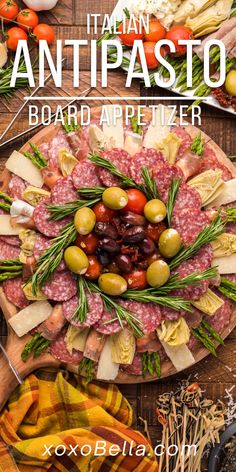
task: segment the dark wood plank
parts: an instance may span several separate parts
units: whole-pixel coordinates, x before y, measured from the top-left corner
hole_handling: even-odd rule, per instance
[[[96,0],[90,0],[86,1],[82,8],[79,8],[78,2],[75,0],[76,7],[75,8],[75,23],[78,25],[86,25],[87,23],[87,14],[99,14],[102,16],[98,18],[98,24],[101,25],[103,20],[103,16],[106,14],[111,14],[116,5],[117,1],[115,0],[105,0],[101,2],[102,1]]]

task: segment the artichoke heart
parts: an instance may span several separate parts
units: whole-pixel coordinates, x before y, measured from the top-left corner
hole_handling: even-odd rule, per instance
[[[115,147],[115,139],[112,137],[106,136],[106,134],[96,125],[91,125],[89,129],[89,144],[92,152],[94,153],[98,153],[105,150],[110,148]]]
[[[205,10],[209,7],[216,3],[217,0],[194,0],[190,1],[188,0],[184,0],[181,4],[174,18],[174,23],[184,23],[188,17],[192,18],[195,17]]]
[[[111,336],[112,361],[113,362],[119,364],[128,364],[128,365],[132,364],[134,358],[136,346],[135,338],[132,332],[125,328],[120,332]]]
[[[23,286],[22,288],[26,298],[31,301],[42,301],[47,299],[47,297],[42,293],[40,289],[37,289],[36,293],[34,294],[32,289],[32,285],[30,282],[26,284],[28,285]]]
[[[170,164],[174,164],[182,141],[178,137],[175,133],[169,133],[159,144],[158,142],[157,148],[162,152],[166,159]]]
[[[198,191],[201,197],[202,202],[202,206],[205,206],[209,204],[217,198],[223,190],[224,186],[224,182],[221,177],[222,177],[222,170],[209,170],[200,174],[189,181],[187,184],[194,188]]]
[[[229,18],[233,1],[234,0],[218,0],[215,4],[208,8],[206,10],[199,14],[194,18],[187,18],[185,26],[190,28],[193,32],[195,38],[197,38],[213,32],[220,28],[223,22]]]
[[[182,317],[177,320],[173,321],[169,320],[162,321],[161,325],[157,328],[157,332],[159,339],[170,346],[179,346],[188,343],[190,338],[190,331],[185,319]]]
[[[21,247],[20,246],[21,250],[19,257],[19,258],[22,263],[26,263],[27,257],[33,256],[33,252],[36,238],[36,232],[32,230],[26,229],[20,229],[19,233],[19,237],[22,242]]]
[[[65,339],[67,351],[72,355],[73,349],[83,352],[84,352],[85,346],[89,331],[89,328],[79,328],[72,325],[70,325],[67,331]]]
[[[78,160],[71,154],[69,152],[66,148],[61,148],[59,151],[59,165],[63,176],[70,176],[74,168],[78,163]]]
[[[213,316],[216,312],[224,303],[224,301],[213,292],[209,289],[207,291],[199,300],[191,302],[193,306],[209,316]]]
[[[223,233],[223,234],[216,238],[211,244],[213,251],[214,258],[215,257],[222,257],[229,256],[234,253],[236,252],[236,235],[229,233]]]
[[[41,199],[50,196],[50,193],[47,191],[43,189],[36,187],[32,186],[28,186],[24,191],[22,195],[23,200],[35,207],[37,206]]]

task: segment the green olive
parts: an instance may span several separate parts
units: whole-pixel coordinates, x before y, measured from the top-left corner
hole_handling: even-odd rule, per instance
[[[75,227],[79,234],[84,235],[86,235],[90,233],[93,229],[96,223],[96,216],[94,212],[89,208],[85,207],[78,210],[75,215],[74,220]]]
[[[76,246],[70,246],[65,250],[64,255],[64,259],[65,263],[69,270],[76,274],[85,274],[87,270],[89,265],[89,261],[86,255],[83,250]]]
[[[127,289],[127,283],[125,279],[119,275],[114,273],[104,273],[99,277],[98,282],[99,288],[105,293],[112,296],[117,296],[123,294]]]
[[[147,202],[144,208],[144,214],[147,220],[151,222],[152,223],[158,223],[164,220],[167,214],[166,206],[164,204],[161,200],[157,199],[154,199]]]
[[[225,83],[225,87],[227,92],[234,97],[236,96],[236,70],[231,70],[227,75]]]
[[[168,280],[170,276],[170,269],[166,262],[162,260],[157,260],[154,262],[148,267],[146,277],[147,275],[147,280],[148,284],[152,287],[160,287],[164,285]]]
[[[175,256],[179,251],[181,247],[181,239],[179,233],[174,229],[169,228],[171,229],[166,229],[161,235],[158,242],[159,249],[162,255],[167,258],[171,258]]]
[[[103,198],[103,203],[109,208],[113,210],[120,210],[124,208],[127,205],[128,201],[128,196],[126,192],[122,189],[118,187],[111,187],[106,189],[103,193],[102,200]]]

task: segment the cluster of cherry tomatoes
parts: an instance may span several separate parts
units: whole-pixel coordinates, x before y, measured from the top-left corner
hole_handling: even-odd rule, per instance
[[[49,45],[53,43],[55,39],[55,34],[54,29],[50,26],[46,24],[40,24],[38,15],[32,9],[27,8],[20,11],[18,4],[13,0],[0,0],[0,19],[4,22],[2,23],[8,24],[12,22],[17,25],[8,30],[6,34],[8,50],[16,51],[19,40],[28,40],[31,36],[37,43],[41,40],[46,40]]]
[[[159,63],[155,55],[155,47],[158,40],[167,39],[174,43],[176,52],[172,54],[175,58],[186,54],[186,46],[179,45],[179,40],[188,40],[193,39],[193,34],[192,30],[182,25],[172,26],[168,32],[162,25],[158,19],[151,19],[149,23],[149,31],[147,32],[138,33],[133,31],[125,32],[129,30],[129,21],[127,18],[125,29],[123,23],[121,23],[118,29],[119,33],[119,37],[121,41],[125,46],[132,47],[135,40],[142,40],[148,69],[155,69],[158,67]],[[161,48],[160,51],[163,57],[167,51],[167,48]],[[140,31],[140,25],[137,19],[136,24],[136,31]]]

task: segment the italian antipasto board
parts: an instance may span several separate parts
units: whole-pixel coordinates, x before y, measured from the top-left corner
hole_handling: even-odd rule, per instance
[[[191,366],[206,356],[210,352],[216,356],[216,348],[236,325],[235,309],[236,225],[235,191],[236,169],[217,145],[206,135],[190,125],[186,127],[161,125],[160,116],[168,117],[169,109],[160,105],[152,116],[150,109],[145,109],[145,126],[139,126],[136,115],[126,124],[121,116],[114,125],[100,124],[102,107],[92,109],[90,126],[81,126],[66,122],[64,127],[48,127],[36,135],[31,142],[9,157],[2,178],[0,228],[0,279],[2,283],[0,294],[0,304],[8,323],[9,333],[6,349],[12,362],[22,376],[41,366],[60,365],[91,378],[120,383],[135,383],[166,377]],[[1,364],[2,379],[0,387],[0,401],[4,402],[14,385],[14,380],[3,358]],[[106,106],[107,117],[113,115],[114,107]]]

